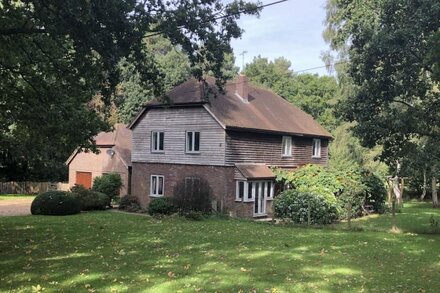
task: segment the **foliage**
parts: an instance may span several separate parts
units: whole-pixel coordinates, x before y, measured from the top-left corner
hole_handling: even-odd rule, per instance
[[[265,224],[251,221],[210,218],[203,221],[185,221],[178,217],[168,217],[160,220],[121,213],[101,212],[90,212],[68,217],[34,217],[24,216],[2,217],[0,223],[0,259],[9,265],[0,265],[0,292],[29,291],[31,286],[39,284],[46,289],[42,292],[78,292],[94,290],[98,292],[124,291],[128,292],[155,291],[171,292],[195,290],[185,287],[189,284],[201,292],[237,292],[268,291],[275,292],[329,292],[378,291],[389,292],[402,291],[415,292],[424,290],[437,292],[440,287],[438,256],[440,245],[437,235],[422,235],[418,233],[424,230],[429,231],[429,219],[432,213],[436,218],[440,218],[440,210],[430,208],[428,204],[406,203],[402,213],[396,215],[397,225],[405,233],[389,234],[391,216],[387,214],[352,221],[352,225],[366,228],[360,233],[346,230],[347,223],[340,223],[319,229]],[[38,274],[28,274],[23,278],[23,267],[38,267]],[[144,275],[145,267],[155,268]],[[296,280],[291,276],[302,276]],[[212,267],[211,261],[218,264]],[[52,272],[56,266],[57,274]],[[402,270],[400,266],[410,268]]]
[[[292,188],[299,192],[308,193],[324,197],[329,202],[333,204],[337,204],[341,212],[340,215],[343,219],[347,217],[347,205],[351,204],[351,215],[354,217],[362,215],[363,207],[367,203],[373,205],[376,211],[383,212],[386,193],[383,181],[376,175],[368,171],[363,171],[355,167],[345,166],[345,169],[340,170],[317,165],[306,165],[295,171],[291,172],[285,170],[275,169],[277,176],[277,181],[288,185]]]
[[[290,70],[291,62],[282,57],[276,58],[273,62],[265,58],[259,56],[254,58],[252,62],[246,65],[244,72],[247,77],[253,82],[273,90],[274,92],[311,115],[329,130],[332,130],[340,123],[333,113],[333,107],[340,95],[338,87],[335,78],[328,76],[320,76],[312,74],[302,74],[296,75]]]
[[[120,200],[118,209],[130,212],[137,212],[142,211],[142,209],[139,202],[137,197],[132,195],[124,195]]]
[[[176,212],[176,208],[173,204],[172,200],[170,198],[166,197],[160,197],[156,198],[153,198],[150,202],[148,206],[148,213],[151,215],[168,215],[172,214]]]
[[[375,211],[379,213],[385,212],[385,203],[387,195],[387,191],[385,187],[384,182],[378,176],[373,173],[365,171],[362,175],[362,181],[365,188],[365,197],[366,203],[372,205]]]
[[[205,219],[205,215],[207,214],[199,211],[189,210],[190,211],[185,211],[180,213],[181,216],[185,217],[185,218],[190,220],[199,221]]]
[[[34,215],[70,215],[79,213],[81,210],[81,206],[80,202],[77,198],[73,197],[71,193],[60,191],[50,191],[43,193],[36,196],[31,205],[31,213]]]
[[[294,172],[290,172],[286,170],[274,169],[277,176],[276,180],[285,184],[289,184],[291,187],[300,192],[313,194],[323,196],[328,201],[332,203],[336,203],[336,199],[335,195],[340,192],[344,188],[338,177],[327,168],[319,165],[310,164],[302,167]]]
[[[110,200],[116,199],[119,196],[120,190],[123,185],[122,180],[120,174],[116,173],[108,173],[110,174],[105,174],[101,176],[95,177],[93,181],[93,185],[92,189],[95,191],[100,192],[109,196]]]
[[[110,204],[110,198],[106,194],[92,190],[87,189],[81,185],[74,185],[71,189],[72,196],[76,198],[80,201],[81,206],[81,210],[85,211],[90,210],[105,210]]]
[[[329,224],[337,220],[339,213],[337,205],[333,202],[322,196],[314,194],[302,192],[295,190],[287,190],[278,195],[273,201],[275,216],[284,219],[288,219],[295,223],[301,224],[308,223],[308,214],[310,208],[310,224]]]
[[[353,90],[339,107],[346,120],[358,122],[353,127],[354,134],[359,137],[364,146],[371,147],[379,144],[383,145],[382,159],[393,165],[396,160],[408,154],[407,144],[415,137],[430,137],[438,140],[440,133],[439,127],[431,127],[439,124],[440,94],[438,90],[438,83],[435,79],[438,62],[434,62],[427,56],[435,56],[435,40],[438,36],[440,5],[432,5],[431,1],[416,1],[372,0],[359,2],[353,1],[332,0],[328,2],[326,39],[337,52],[348,57],[347,70]]]
[[[187,55],[193,77],[202,78],[204,73],[209,72],[217,78],[218,85],[224,84],[226,77],[223,68],[225,54],[232,52],[230,40],[241,36],[242,32],[237,23],[241,15],[257,15],[260,9],[256,9],[257,5],[239,0],[226,3],[219,0],[196,3],[189,0],[181,0],[172,2],[148,0],[144,1],[110,0],[105,2],[72,0],[60,2],[56,1],[1,1],[0,8],[0,87],[2,92],[0,103],[0,178],[15,179],[38,175],[40,171],[60,166],[76,147],[95,150],[94,136],[101,131],[109,130],[109,125],[105,122],[111,108],[111,97],[121,80],[119,63],[124,60],[135,66],[142,88],[152,92],[159,97],[164,91],[168,78],[175,79],[173,73],[166,77],[161,69],[163,65],[149,48],[150,44],[144,40],[160,34],[174,46],[180,46],[182,54]],[[94,97],[100,97],[103,103],[102,117],[91,104]],[[57,172],[48,172],[47,177],[56,177]],[[218,14],[228,15],[219,19]]]
[[[177,183],[174,189],[173,203],[177,208],[180,214],[185,214],[189,212],[200,212],[208,214],[212,213],[212,190],[208,182],[205,178],[199,177],[188,177],[184,178]]]

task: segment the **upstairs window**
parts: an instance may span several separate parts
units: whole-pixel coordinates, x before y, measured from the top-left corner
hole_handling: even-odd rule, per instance
[[[189,153],[199,153],[200,149],[200,132],[193,131],[190,131],[186,132],[186,152]]]
[[[151,134],[151,151],[154,152],[163,152],[164,150],[164,132],[156,131],[152,131]]]
[[[312,153],[312,157],[315,158],[320,158],[321,156],[321,140],[319,139],[313,139]]]
[[[283,136],[282,139],[282,156],[291,156],[292,142],[292,140],[290,136]]]
[[[151,175],[150,184],[150,196],[155,197],[160,197],[164,195],[164,176],[160,175]]]

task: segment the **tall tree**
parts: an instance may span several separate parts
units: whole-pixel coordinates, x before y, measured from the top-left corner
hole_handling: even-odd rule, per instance
[[[124,58],[136,68],[142,88],[152,90],[156,96],[161,94],[166,86],[158,62],[149,51],[144,49],[148,44],[143,41],[146,36],[161,34],[174,45],[180,45],[183,53],[187,55],[193,69],[191,73],[198,78],[202,77],[204,71],[211,71],[220,85],[224,82],[223,64],[225,53],[231,53],[230,39],[240,37],[242,31],[236,23],[241,14],[258,14],[257,5],[238,0],[226,4],[219,0],[198,1],[194,0],[162,1],[120,0],[98,1],[71,0],[63,1],[41,1],[31,0],[17,1],[8,0],[0,2],[0,89],[2,93],[0,100],[0,175],[8,180],[18,176],[10,171],[19,169],[22,175],[28,170],[35,170],[57,158],[64,158],[76,147],[94,148],[93,136],[102,130],[107,130],[108,126],[94,110],[87,106],[93,97],[100,95],[106,110],[110,104],[110,98],[120,81],[119,63]]]
[[[345,119],[356,123],[352,130],[360,138],[363,145],[369,147],[383,144],[382,158],[390,164],[407,156],[414,140],[423,139],[438,140],[440,136],[440,94],[438,80],[438,46],[438,36],[440,25],[440,5],[427,0],[398,1],[392,0],[379,0],[355,1],[329,0],[327,4],[327,28],[324,35],[334,50],[347,60],[347,72],[352,88],[348,98],[340,106]],[[431,156],[431,162],[435,161],[437,157]]]

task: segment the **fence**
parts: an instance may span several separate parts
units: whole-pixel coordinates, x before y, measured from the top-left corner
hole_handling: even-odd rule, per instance
[[[0,182],[0,194],[36,194],[44,192],[51,190],[62,190],[67,191],[69,188],[68,183],[56,182],[15,182]]]

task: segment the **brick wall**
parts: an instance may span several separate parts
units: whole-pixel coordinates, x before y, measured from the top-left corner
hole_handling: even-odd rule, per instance
[[[237,213],[236,209],[238,205],[235,204],[235,194],[234,167],[228,166],[213,166],[195,165],[173,164],[149,163],[134,163],[132,169],[132,194],[138,198],[142,206],[146,207],[150,200],[150,175],[160,175],[164,176],[164,192],[165,196],[172,196],[177,183],[186,177],[203,177],[208,181],[213,192],[213,196],[217,203],[219,210],[222,206],[223,211],[232,212],[233,217]],[[248,214],[252,215],[252,207],[250,204]]]

